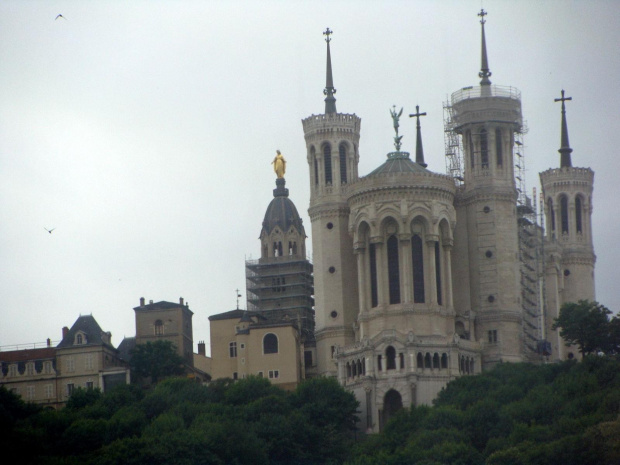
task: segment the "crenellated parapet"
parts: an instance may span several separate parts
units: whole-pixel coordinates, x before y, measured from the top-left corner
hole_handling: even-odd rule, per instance
[[[339,133],[348,134],[355,133],[359,135],[361,123],[361,118],[353,114],[331,113],[327,114],[312,115],[302,120],[302,123],[306,141],[324,138],[326,134],[335,134]]]

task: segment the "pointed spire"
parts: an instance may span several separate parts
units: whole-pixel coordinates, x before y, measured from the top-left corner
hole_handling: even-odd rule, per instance
[[[572,97],[565,97],[565,91],[561,89],[561,98],[554,99],[555,102],[562,101],[562,107],[561,112],[562,116],[561,127],[561,147],[558,151],[561,155],[561,167],[572,167],[571,158],[572,148],[570,148],[566,118],[565,101],[572,100]]]
[[[420,116],[424,116],[427,114],[426,112],[420,113],[418,104],[416,106],[416,113],[408,115],[411,117],[416,117],[417,121],[416,126],[417,135],[416,133],[416,163],[425,168],[428,166],[424,161],[424,157],[422,141],[421,133]]]
[[[481,86],[486,86],[491,84],[489,78],[492,74],[490,71],[488,63],[486,47],[485,32],[484,25],[487,21],[483,17],[487,15],[487,12],[482,9],[477,15],[481,17],[480,24],[481,22],[481,32],[482,36],[481,43],[481,70],[478,76],[483,79],[479,82]]]
[[[325,101],[325,114],[336,113],[336,100],[334,97],[336,90],[333,85],[332,68],[331,62],[330,45],[331,40],[330,36],[333,32],[328,28],[322,33],[326,36],[325,40],[327,44],[327,58],[326,81],[326,86],[323,92],[326,97],[324,101]]]

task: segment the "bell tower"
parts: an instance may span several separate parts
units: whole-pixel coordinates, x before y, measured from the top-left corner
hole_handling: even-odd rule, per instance
[[[337,368],[334,356],[338,347],[354,343],[354,324],[357,316],[358,300],[356,266],[352,239],[348,232],[349,208],[347,201],[347,187],[358,178],[360,118],[353,114],[338,113],[336,109],[335,89],[333,82],[330,45],[332,32],[328,27],[324,33],[327,49],[326,84],[324,91],[325,110],[323,114],[313,115],[302,120],[307,150],[311,190],[309,214],[311,220],[314,274],[316,333],[318,374],[336,376]]]
[[[573,99],[566,96],[562,89],[561,97],[554,100],[561,103],[561,130],[560,167],[550,169],[540,173],[546,220],[545,257],[545,273],[546,305],[547,312],[545,316],[546,332],[552,345],[552,358],[567,359],[570,350],[562,342],[558,331],[550,329],[554,319],[559,315],[559,309],[564,303],[582,300],[595,300],[594,269],[596,258],[593,247],[591,221],[594,172],[589,168],[581,168],[573,167],[571,157],[572,149],[569,143],[565,102]]]
[[[464,306],[470,303],[475,322],[475,339],[483,344],[483,366],[490,366],[501,361],[521,361],[523,351],[521,334],[522,316],[520,298],[521,293],[518,256],[517,199],[513,155],[516,133],[522,132],[522,120],[520,92],[513,87],[491,85],[485,35],[485,11],[481,9],[481,55],[480,86],[466,87],[452,94],[451,102],[455,132],[461,135],[464,154],[464,184],[457,198],[457,237],[467,242],[467,249],[459,259],[468,264],[469,284],[456,275],[454,281]]]

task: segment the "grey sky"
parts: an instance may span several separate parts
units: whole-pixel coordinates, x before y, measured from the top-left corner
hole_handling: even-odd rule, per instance
[[[276,184],[270,163],[279,148],[287,160],[287,187],[311,235],[308,216],[309,180],[301,119],[322,112],[325,80],[325,44],[322,33],[328,25],[334,32],[331,50],[338,111],[362,117],[359,171],[363,176],[379,165],[393,148],[392,104],[412,114],[417,103],[428,115],[421,120],[425,155],[430,170],[445,172],[442,102],[455,90],[478,83],[480,60],[480,1],[130,1],[2,1],[0,9],[0,346],[60,339],[62,326],[71,326],[80,314],[93,314],[104,330],[112,331],[114,344],[135,333],[133,308],[140,299],[177,301],[182,295],[194,313],[194,341],[209,340],[208,316],[235,308],[237,287],[245,299],[244,258],[259,257],[261,221]],[[616,283],[619,181],[620,168],[616,138],[620,132],[618,79],[620,75],[620,3],[615,1],[485,1],[487,46],[493,84],[517,87],[522,93],[523,113],[530,131],[525,136],[528,189],[539,188],[538,172],[559,165],[560,105],[553,102],[563,87],[573,99],[566,107],[574,166],[590,166],[595,172],[593,229],[595,238],[597,299],[617,312],[620,308],[620,286]],[[415,152],[415,120],[401,119],[402,149]]]

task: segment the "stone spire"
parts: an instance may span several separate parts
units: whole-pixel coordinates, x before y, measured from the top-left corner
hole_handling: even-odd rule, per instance
[[[561,92],[561,98],[554,99],[555,102],[562,101],[562,107],[561,112],[562,116],[561,125],[561,147],[558,151],[561,155],[561,167],[572,167],[571,158],[572,148],[570,147],[569,142],[568,132],[566,118],[565,101],[572,100],[572,97],[565,97],[565,92],[563,89]]]
[[[486,47],[485,32],[484,25],[486,22],[484,18],[487,14],[482,8],[479,14],[477,15],[481,17],[480,24],[481,22],[481,70],[478,76],[483,79],[479,82],[481,86],[486,86],[491,84],[489,78],[492,74],[490,71],[488,63]]]
[[[425,168],[428,166],[424,161],[424,157],[422,139],[421,135],[420,116],[425,116],[427,112],[420,113],[418,104],[416,107],[416,113],[408,115],[411,117],[416,117],[417,121],[416,126],[416,163]]]
[[[336,90],[333,85],[332,68],[331,61],[330,48],[330,44],[331,40],[330,36],[333,32],[328,27],[323,34],[326,36],[325,40],[327,44],[327,58],[326,81],[326,86],[323,92],[326,97],[324,101],[325,101],[325,114],[336,113],[336,100],[334,97]]]

